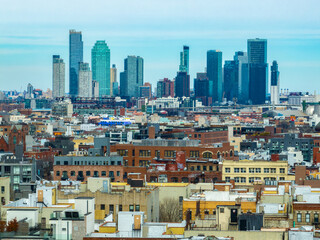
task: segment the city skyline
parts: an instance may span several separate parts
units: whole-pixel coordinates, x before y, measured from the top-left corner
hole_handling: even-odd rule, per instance
[[[51,9],[46,8],[38,1],[32,1],[36,7],[22,14],[24,22],[19,14],[24,9],[22,4],[13,8],[6,4],[0,11],[0,18],[3,22],[0,26],[1,33],[0,38],[2,45],[0,49],[0,81],[10,78],[9,82],[2,90],[24,89],[29,82],[38,88],[51,88],[51,63],[52,55],[58,54],[64,59],[68,59],[68,30],[74,28],[82,32],[84,45],[84,62],[90,62],[90,51],[97,40],[105,40],[112,53],[111,63],[119,66],[118,73],[123,71],[123,59],[129,55],[139,55],[145,59],[145,80],[155,85],[159,79],[167,78],[172,79],[176,74],[181,46],[186,45],[190,46],[190,79],[196,78],[196,72],[204,72],[206,51],[210,49],[220,49],[223,53],[223,61],[232,59],[235,51],[246,51],[246,43],[247,39],[258,37],[268,39],[268,64],[276,59],[281,69],[281,83],[280,88],[288,88],[293,91],[308,91],[319,90],[318,83],[320,72],[320,63],[319,34],[318,25],[320,18],[316,11],[318,2],[313,0],[300,6],[300,1],[290,1],[289,5],[285,2],[268,1],[245,8],[248,4],[231,1],[227,3],[214,3],[207,1],[199,3],[188,1],[178,10],[175,16],[171,16],[174,11],[169,9],[178,5],[180,1],[167,2],[167,6],[156,1],[153,5],[143,1],[126,2],[126,7],[123,11],[128,15],[123,19],[113,19],[114,13],[100,17],[92,17],[91,12],[76,11],[69,17],[53,18],[51,11],[57,10],[57,4],[50,4]],[[204,17],[196,21],[191,12],[198,9],[203,9]],[[128,24],[127,20],[132,14],[129,9],[138,9],[139,16]],[[44,8],[44,12],[39,15],[35,25],[32,17],[39,8]],[[206,13],[218,7],[222,8],[220,12],[212,16]],[[72,1],[58,14],[64,16],[65,11],[71,9]],[[117,13],[122,2],[112,4],[113,10]],[[145,4],[145,10],[151,10],[143,12],[137,7]],[[66,76],[66,93],[70,91],[68,81]],[[222,16],[227,9],[234,13]],[[68,72],[69,67],[66,60],[66,75],[70,76]],[[272,11],[273,3],[276,3],[277,11]],[[78,12],[82,12],[84,18],[79,18]],[[151,15],[149,11],[160,8]],[[93,8],[101,13],[103,7],[99,9]],[[105,7],[104,11],[111,12]],[[269,13],[262,14],[262,10]],[[165,15],[166,21],[162,21]]]

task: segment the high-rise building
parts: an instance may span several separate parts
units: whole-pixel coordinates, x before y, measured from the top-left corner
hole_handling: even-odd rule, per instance
[[[104,96],[108,96],[112,95],[111,91],[110,76],[110,50],[105,41],[97,41],[92,49],[91,53],[92,67],[92,79],[98,82],[99,84],[99,95],[100,97]]]
[[[52,83],[53,85],[52,90],[52,94],[53,98],[59,97],[63,97],[65,94],[65,62],[64,64],[62,57],[61,59],[59,55],[53,55],[53,72]]]
[[[185,72],[189,73],[189,46],[183,46],[183,50],[184,51],[180,52],[180,62],[179,71],[181,72]]]
[[[175,96],[178,97],[190,97],[190,76],[186,73],[188,72],[178,72],[176,77],[175,80]]]
[[[239,51],[235,53],[234,60],[236,64],[237,68],[238,86],[238,95],[237,100],[238,102],[243,104],[247,104],[249,100],[249,78],[248,61],[248,57],[246,52]]]
[[[271,68],[271,103],[274,104],[278,104],[280,103],[279,92],[280,83],[278,66],[277,61],[273,61]]]
[[[160,80],[157,82],[157,97],[159,98],[166,97],[170,97],[168,96],[174,97],[175,93],[174,92],[174,81],[167,79],[169,78],[165,78]]]
[[[34,92],[34,89],[32,85],[30,84],[32,83],[28,83],[27,88],[26,98],[30,99],[34,97],[33,90]]]
[[[218,50],[211,50],[207,51],[207,76],[209,80],[209,96],[212,97],[212,101],[215,102],[217,101],[220,102],[222,101],[223,92],[223,88],[222,67],[222,52]]]
[[[77,32],[74,30],[70,30],[69,33],[69,88],[70,96],[74,97],[78,95],[78,88],[79,84],[78,82],[79,76],[78,78],[79,68],[79,63],[84,61],[83,60],[83,47],[82,34],[81,32]]]
[[[111,69],[110,70],[110,92],[112,96],[117,94],[114,93],[114,89],[113,87],[115,82],[117,82],[117,69],[115,64],[113,64]]]
[[[78,84],[79,82],[78,91],[78,96],[81,97],[86,97],[91,98],[92,96],[92,72],[90,71],[89,64],[87,63],[81,63],[83,62],[79,63],[79,74]]]
[[[224,75],[223,73],[224,83],[224,99],[225,97],[228,101],[232,101],[238,98],[238,92],[239,86],[238,69],[236,61],[232,60],[234,61],[225,61],[224,67],[223,69]]]
[[[92,83],[92,97],[97,98],[99,97],[99,82],[93,80]]]
[[[268,89],[268,75],[267,52],[267,39],[260,39],[248,39],[247,45],[248,51],[249,76],[249,96],[251,104],[261,104],[265,103],[267,93]]]
[[[208,106],[212,104],[212,97],[209,96],[209,81],[207,75],[207,73],[197,73],[197,77],[194,80],[194,97],[199,100],[201,100],[202,104]]]
[[[128,56],[124,61],[124,72],[120,72],[120,95],[124,97],[139,97],[139,87],[143,85],[143,58],[138,56]]]
[[[140,97],[151,99],[152,95],[152,86],[149,82],[145,82],[147,83],[144,83],[144,85],[139,87],[140,93]]]

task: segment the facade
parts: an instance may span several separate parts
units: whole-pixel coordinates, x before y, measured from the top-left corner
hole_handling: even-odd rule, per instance
[[[158,98],[169,97],[169,96],[174,97],[174,81],[169,80],[168,78],[166,78],[159,80],[157,83],[157,96]]]
[[[210,106],[212,103],[212,97],[209,96],[209,80],[206,73],[197,73],[197,78],[194,79],[194,94],[195,98],[201,100],[203,105]]]
[[[78,85],[79,83],[78,90],[78,96],[80,97],[84,97],[91,98],[92,96],[92,72],[90,71],[89,64],[87,63],[79,63],[79,72],[78,77],[79,75]]]
[[[71,117],[73,113],[73,103],[72,105],[71,101],[66,100],[64,101],[56,102],[52,104],[52,114],[56,116],[61,116],[61,117],[65,116],[67,117]]]
[[[277,61],[273,61],[271,68],[271,104],[279,104],[280,102],[279,96],[280,92],[280,83],[278,67]]]
[[[10,177],[0,177],[0,209],[0,213],[1,211],[2,206],[8,204],[11,199],[10,198],[11,187],[10,186]]]
[[[117,93],[117,89],[114,88],[114,85],[117,84],[117,69],[115,64],[113,64],[111,69],[110,70],[110,92],[111,96],[115,96],[119,93]]]
[[[212,97],[212,101],[215,102],[217,101],[220,102],[222,101],[223,89],[222,68],[222,52],[218,50],[210,50],[208,51],[207,52],[207,76],[209,80],[209,96]]]
[[[79,63],[84,61],[83,60],[83,47],[82,34],[81,32],[77,32],[74,30],[70,30],[69,35],[69,91],[71,96],[74,97],[78,96],[78,91],[79,83],[78,85],[79,75],[78,77],[79,69]]]
[[[249,75],[249,97],[252,104],[265,104],[266,96],[268,92],[268,75],[267,52],[267,39],[248,39],[247,43],[248,53]]]
[[[22,145],[23,147],[23,151],[27,150],[26,149],[26,135],[28,135],[29,129],[28,125],[26,124],[19,124],[15,125],[0,125],[0,152],[8,152],[15,153],[16,151],[16,146],[18,145]]]
[[[52,91],[53,98],[59,97],[63,97],[65,94],[65,62],[64,64],[62,57],[61,59],[59,55],[53,55],[53,81],[52,79],[53,85]]]
[[[248,61],[248,57],[246,52],[239,51],[235,53],[234,60],[236,62],[237,70],[237,75],[238,81],[237,79],[238,85],[238,101],[241,103],[247,103],[249,99],[249,78]]]
[[[183,50],[184,51],[180,52],[180,62],[179,71],[182,72],[187,72],[185,73],[189,74],[189,46],[183,46]]]
[[[99,82],[97,81],[92,81],[92,97],[97,98],[99,98]]]
[[[144,85],[139,87],[139,96],[143,98],[146,98],[151,99],[152,95],[152,87],[150,83],[146,82],[145,84],[144,82]]]
[[[190,97],[190,76],[186,73],[188,72],[178,72],[176,77],[175,80],[175,97]]]
[[[120,96],[127,97],[139,97],[139,87],[144,85],[143,84],[143,74],[144,69],[143,64],[143,58],[138,56],[128,56],[124,61],[124,72],[120,73]]]
[[[99,84],[99,95],[100,97],[104,96],[108,96],[112,95],[111,88],[111,81],[110,76],[111,78],[110,69],[110,50],[105,41],[97,41],[92,49],[91,53],[92,69],[92,79],[98,82]]]
[[[255,160],[224,160],[223,163],[222,176],[222,180],[227,181],[225,182],[229,182],[234,179],[235,185],[250,185],[256,181],[261,182],[259,181],[263,181],[266,183],[269,181],[289,180],[288,171],[288,161],[277,161]]]
[[[237,65],[235,61],[225,61],[224,67],[223,72],[224,70],[224,98],[225,98],[229,101],[233,101],[238,98],[238,94],[239,84],[238,79],[239,81],[238,74],[238,69]]]

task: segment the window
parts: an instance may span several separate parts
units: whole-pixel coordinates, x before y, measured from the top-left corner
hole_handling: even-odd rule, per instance
[[[60,161],[56,161],[56,165],[60,165]]]
[[[191,166],[190,170],[193,171],[194,171],[194,166]]]
[[[101,204],[100,206],[100,210],[105,210],[105,204]]]
[[[5,186],[1,186],[1,193],[3,194],[5,191]]]
[[[190,151],[190,156],[191,158],[195,158],[199,157],[199,151]]]
[[[257,173],[261,173],[261,168],[256,168],[255,171]]]
[[[254,168],[249,168],[249,173],[254,173]]]
[[[122,205],[119,205],[119,211],[122,211]]]
[[[139,212],[140,210],[140,205],[135,205],[135,211]]]
[[[297,222],[302,222],[302,215],[303,214],[299,213],[297,215]]]
[[[86,176],[90,176],[91,172],[90,171],[86,171]]]
[[[102,171],[101,174],[101,176],[106,176],[106,171]]]
[[[240,169],[238,168],[234,168],[234,173],[239,173],[240,171]]]
[[[94,177],[99,177],[99,172],[98,171],[94,171]]]
[[[213,166],[209,166],[209,171],[213,171]]]
[[[158,158],[160,158],[160,151],[158,150],[155,151],[155,156]]]
[[[109,171],[109,177],[114,177],[114,171]]]
[[[249,183],[253,183],[254,181],[254,177],[249,177]]]
[[[139,150],[139,156],[142,157],[146,157],[151,156],[151,151],[149,150]]]
[[[285,179],[285,177],[280,177],[279,179],[280,181],[284,181]]]
[[[13,169],[13,174],[17,175],[20,174],[20,166],[14,166]]]
[[[245,177],[241,177],[241,183],[246,183],[246,178]]]
[[[224,208],[220,208],[220,213],[224,213]]]
[[[241,168],[241,173],[246,173],[246,168]]]
[[[207,167],[205,166],[203,166],[203,171],[206,171],[207,169]]]
[[[228,182],[230,182],[230,177],[225,177],[225,181]]]
[[[271,169],[267,168],[264,168],[264,173],[269,173],[269,170]]]
[[[75,171],[71,171],[71,176],[75,176]]]
[[[17,139],[15,135],[13,138],[13,144],[15,145],[17,143]]]
[[[129,211],[133,212],[134,210],[134,205],[129,205]]]
[[[319,217],[318,213],[315,213],[314,216],[314,222],[317,223],[319,222]]]
[[[120,174],[120,171],[117,171],[117,175],[119,178]]]
[[[200,171],[201,169],[201,167],[199,166],[197,166],[197,171]]]
[[[305,222],[310,223],[310,214],[308,213],[307,212],[305,218],[306,218]]]
[[[109,213],[113,213],[114,211],[114,206],[115,205],[111,204],[109,206]]]
[[[280,173],[285,173],[285,168],[280,168]]]
[[[240,178],[239,177],[235,177],[235,179],[234,177],[235,183],[239,183],[240,182]]]
[[[228,173],[230,173],[230,168],[225,168],[225,172]]]
[[[207,152],[203,153],[203,158],[212,158],[212,153],[210,152]]]
[[[172,150],[165,150],[164,152],[164,156],[167,157],[172,157],[170,158],[175,157],[176,157],[176,152]]]
[[[14,176],[13,179],[13,183],[20,183],[20,176]]]
[[[149,161],[145,160],[139,160],[139,166],[142,167],[146,167],[147,166]]]
[[[57,171],[56,174],[56,176],[60,176],[60,171]]]
[[[271,169],[271,173],[276,173],[276,168],[271,168],[270,171]]]
[[[118,149],[117,151],[118,155],[123,156],[128,156],[128,151],[124,149]]]

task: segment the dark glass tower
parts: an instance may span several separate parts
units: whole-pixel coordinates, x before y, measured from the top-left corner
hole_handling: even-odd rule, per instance
[[[82,34],[81,32],[77,32],[74,30],[70,30],[69,33],[69,88],[70,96],[74,97],[78,95],[78,84],[79,64],[81,62],[83,62],[83,49]]]
[[[210,50],[208,51],[207,52],[207,76],[209,80],[209,96],[212,97],[212,102],[217,102],[215,101],[221,102],[223,93],[223,89],[222,68],[222,52],[217,50]]]
[[[188,72],[178,72],[175,81],[175,96],[178,97],[190,97],[190,76],[186,73]]]
[[[267,92],[268,86],[268,75],[267,52],[267,39],[248,39],[247,45],[248,49],[248,53],[249,75],[249,97],[252,104],[264,104],[266,99]]]
[[[235,61],[225,61],[224,68],[224,96],[228,101],[232,101],[235,99],[233,98],[238,98],[239,80],[238,75],[238,71],[237,62]]]
[[[189,73],[189,46],[183,46],[183,52],[180,52],[180,62],[179,71],[181,72],[185,72]]]

